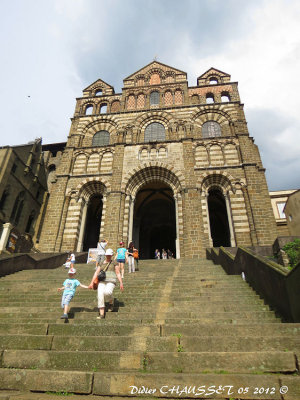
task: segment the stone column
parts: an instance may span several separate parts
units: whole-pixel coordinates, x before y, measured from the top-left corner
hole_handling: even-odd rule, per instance
[[[229,196],[225,194],[224,195],[226,205],[227,215],[229,227],[230,235],[230,243],[232,247],[234,247],[236,246],[236,242],[235,240],[233,226],[232,221],[231,206],[230,208]]]
[[[82,251],[83,243],[83,239],[85,231],[86,216],[87,216],[88,203],[86,203],[84,199],[82,200],[84,203],[82,213],[81,223],[79,236],[77,246],[77,252],[81,252]]]
[[[128,239],[130,243],[133,239],[133,224],[134,210],[135,198],[131,198],[129,214],[129,224]]]
[[[208,194],[206,194],[206,201],[207,217],[207,223],[208,229],[209,243],[210,247],[213,247],[213,242],[211,234],[210,219],[209,211],[208,200]]]
[[[3,225],[3,229],[2,234],[0,240],[0,252],[4,251],[6,248],[7,242],[11,231],[13,227],[14,226],[10,223],[6,223],[4,224]]]
[[[176,259],[180,259],[180,251],[179,234],[179,227],[178,210],[178,202],[177,195],[174,196],[175,206],[175,210],[176,228],[176,239],[175,243],[176,247]]]
[[[99,234],[99,239],[104,239],[103,234],[105,224],[106,208],[107,194],[108,196],[107,192],[106,194],[103,194],[102,203],[102,211],[100,227]]]

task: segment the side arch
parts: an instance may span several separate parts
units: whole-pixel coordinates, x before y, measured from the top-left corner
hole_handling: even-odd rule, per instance
[[[210,224],[211,220],[209,212],[208,200],[210,195],[213,191],[219,191],[222,195],[225,201],[230,237],[230,245],[234,247],[238,244],[237,238],[240,236],[249,236],[250,229],[249,218],[246,207],[246,200],[244,195],[245,187],[245,179],[235,178],[225,171],[218,171],[206,172],[200,176],[197,182],[197,188],[200,192],[201,198],[201,204],[204,223],[204,231],[209,237],[210,246],[213,246],[213,242]]]
[[[71,197],[67,212],[63,236],[63,250],[67,250],[69,248],[75,248],[81,252],[83,248],[84,236],[86,232],[86,226],[89,206],[91,202],[96,196],[101,202],[101,224],[97,228],[98,236],[101,235],[105,222],[106,206],[106,199],[108,192],[107,187],[108,183],[104,180],[100,178],[87,178],[76,187],[76,189],[68,189],[65,195]]]

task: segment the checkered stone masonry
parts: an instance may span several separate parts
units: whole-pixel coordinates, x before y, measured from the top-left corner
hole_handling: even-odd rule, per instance
[[[95,96],[96,82],[83,91],[83,97],[78,98],[67,144],[57,164],[56,181],[52,187],[42,230],[39,250],[44,251],[80,250],[88,204],[93,195],[102,194],[103,202],[100,236],[107,238],[114,249],[121,238],[127,240],[131,237],[132,219],[131,215],[137,193],[148,182],[159,182],[171,188],[175,201],[177,242],[181,257],[202,257],[205,253],[205,248],[212,245],[211,229],[208,208],[208,197],[210,190],[218,190],[223,196],[233,237],[236,245],[267,245],[273,242],[277,232],[262,164],[258,149],[248,132],[247,125],[236,82],[230,82],[230,75],[212,67],[197,79],[197,86],[189,87],[186,73],[175,68],[154,61],[124,80],[123,92],[115,94],[113,87],[101,80],[102,96]],[[166,138],[163,142],[144,143],[144,133],[147,126],[155,122],[164,126]],[[208,120],[218,124],[221,134],[215,137],[203,138],[203,126]],[[109,144],[102,146],[93,146],[93,135],[102,130],[109,132]],[[150,94],[154,91],[159,93],[160,104],[150,107]],[[215,104],[206,104],[206,93],[213,93]],[[83,115],[87,104],[93,106],[93,115]],[[99,114],[100,105],[107,103],[107,113]],[[231,101],[222,102],[221,94],[227,92]],[[210,77],[217,78],[218,84],[210,85]]]

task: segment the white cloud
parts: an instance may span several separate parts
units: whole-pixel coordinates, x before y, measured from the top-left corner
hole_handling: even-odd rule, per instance
[[[299,130],[300,126],[299,107],[300,34],[299,29],[300,2],[296,0],[253,0],[247,3],[236,0],[219,1],[169,0],[54,0],[42,2],[16,0],[5,5],[1,16],[0,33],[4,40],[2,52],[3,61],[0,66],[1,85],[0,107],[4,116],[0,121],[1,145],[23,143],[41,135],[44,142],[66,141],[70,126],[69,118],[73,115],[76,97],[81,95],[82,89],[100,77],[119,90],[125,77],[149,62],[158,54],[158,60],[188,72],[189,85],[195,85],[197,77],[212,66],[231,74],[233,81],[239,81],[239,88],[249,126],[250,135],[254,137],[261,151],[264,165],[268,168],[269,187],[273,188],[276,177],[272,171],[276,158],[286,165],[286,176],[293,176],[292,165],[300,171],[300,161],[294,160],[299,151]],[[281,181],[275,183],[283,186],[288,181],[282,172]],[[294,176],[294,188],[300,185]]]

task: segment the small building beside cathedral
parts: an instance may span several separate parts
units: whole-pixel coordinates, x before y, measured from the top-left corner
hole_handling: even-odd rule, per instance
[[[29,252],[33,245],[39,229],[40,213],[47,191],[47,187],[46,174],[42,150],[41,139],[39,138],[27,144],[12,146],[6,146],[0,147],[0,252]]]
[[[187,73],[154,60],[146,66],[124,79],[124,86],[121,93],[115,93],[113,86],[99,79],[83,90],[83,96],[76,99],[76,106],[66,144],[46,149],[48,171],[51,175],[51,188],[38,246],[42,252],[80,251],[95,247],[99,238],[105,238],[115,250],[121,240],[127,243],[132,240],[139,250],[141,258],[153,258],[155,249],[170,249],[176,257],[203,257],[208,246],[232,246],[271,245],[277,236],[277,227],[272,208],[263,166],[258,149],[248,131],[243,106],[240,99],[237,82],[232,82],[229,74],[213,68],[200,75],[195,86],[188,86]]]

